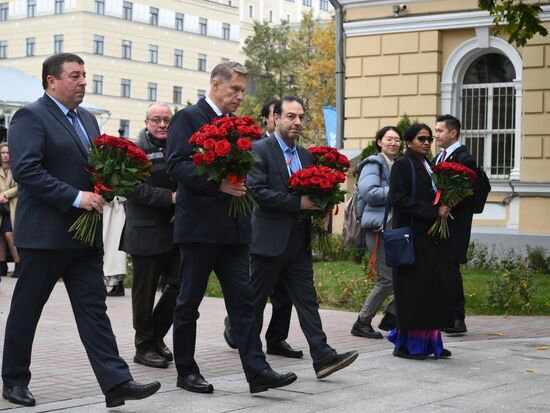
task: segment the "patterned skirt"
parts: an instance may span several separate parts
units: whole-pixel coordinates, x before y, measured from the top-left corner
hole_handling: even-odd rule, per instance
[[[438,359],[443,350],[443,344],[440,329],[426,330],[400,330],[396,328],[388,334],[388,340],[394,344],[397,351],[404,350],[412,355],[421,355],[428,356],[433,354],[435,359]]]

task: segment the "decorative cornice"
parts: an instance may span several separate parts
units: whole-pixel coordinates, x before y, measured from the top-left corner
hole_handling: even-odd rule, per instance
[[[388,17],[380,19],[368,19],[344,23],[344,29],[347,37],[381,34],[436,30],[456,29],[487,26],[493,26],[493,18],[487,11],[477,11],[431,14],[418,16],[396,17]],[[550,6],[542,6],[543,10],[540,15],[541,21],[550,21]],[[354,7],[365,6],[365,0],[353,3]],[[342,1],[342,3],[346,8],[346,2]]]
[[[363,7],[365,8],[370,7],[374,7],[388,5],[400,4],[404,2],[401,0],[340,0],[339,2],[346,8],[350,8]],[[430,1],[431,0],[407,0],[406,3],[414,3]]]

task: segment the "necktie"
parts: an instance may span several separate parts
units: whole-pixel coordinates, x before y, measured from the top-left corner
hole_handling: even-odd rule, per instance
[[[438,163],[443,162],[444,162],[444,161],[446,157],[446,149],[444,149],[442,154],[440,158]]]
[[[91,153],[92,147],[91,149],[91,144],[86,134],[81,127],[78,121],[76,113],[76,112],[72,111],[72,110],[67,113],[67,117],[70,119],[73,126],[78,136],[85,148],[87,153]]]

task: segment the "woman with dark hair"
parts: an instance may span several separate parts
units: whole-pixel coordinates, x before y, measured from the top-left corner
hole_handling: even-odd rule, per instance
[[[388,338],[395,346],[393,356],[415,359],[423,359],[432,354],[437,358],[447,358],[451,356],[451,352],[443,348],[440,330],[453,326],[453,288],[451,259],[444,245],[439,239],[428,234],[428,230],[438,217],[449,217],[450,207],[434,205],[434,199],[437,188],[431,177],[432,173],[429,162],[426,157],[433,141],[432,131],[426,124],[413,124],[405,133],[406,153],[394,163],[390,178],[390,198],[393,209],[393,228],[411,226],[413,231],[415,264],[394,267],[393,272],[394,290],[397,309],[397,328],[392,331]],[[416,187],[416,194],[412,194],[413,170],[415,175]]]
[[[388,295],[392,293],[392,269],[386,265],[384,247],[380,231],[383,225],[385,204],[389,194],[389,180],[390,172],[401,145],[401,132],[393,126],[386,126],[377,133],[375,140],[379,153],[368,157],[357,166],[357,173],[359,174],[357,207],[359,211],[363,211],[361,218],[361,225],[364,232],[364,238],[366,246],[374,262],[374,269],[378,278],[376,283],[364,303],[356,321],[352,327],[351,334],[355,336],[378,339],[383,338],[381,333],[374,330],[371,324],[372,320]],[[394,302],[392,301],[386,308],[384,317],[379,327],[387,331],[395,327],[395,315]],[[391,217],[389,226],[391,229]]]
[[[1,165],[0,172],[0,204],[1,208],[0,215],[0,275],[7,275],[6,250],[6,244],[7,244],[15,264],[15,269],[11,276],[17,278],[19,275],[19,256],[13,241],[13,226],[17,201],[18,188],[11,171],[10,164],[8,144],[4,142],[0,144]]]

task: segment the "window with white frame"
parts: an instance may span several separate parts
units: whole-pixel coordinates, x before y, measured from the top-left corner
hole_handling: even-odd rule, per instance
[[[30,57],[31,56],[35,56],[36,50],[36,41],[35,37],[28,37],[30,38],[26,38],[26,56]]]
[[[207,24],[208,22],[206,18],[199,18],[199,34],[203,36],[207,36]]]
[[[319,0],[319,6],[320,10],[326,11],[328,10],[328,6],[329,2],[328,0]]]
[[[147,99],[150,101],[156,101],[157,99],[157,83],[148,82],[147,95]]]
[[[477,58],[470,64],[465,73],[461,88],[460,101],[462,124],[462,140],[480,165],[488,172],[492,178],[508,178],[514,165],[515,136],[516,90],[513,81],[515,77],[515,70],[510,60],[504,55],[497,53],[488,53]]]
[[[27,0],[27,17],[30,18],[35,17],[36,13],[36,9],[37,5],[36,0]]]
[[[158,62],[158,51],[159,49],[157,45],[153,45],[151,44],[149,45],[148,54],[148,58],[149,63],[157,64]]]
[[[64,0],[55,0],[54,11],[54,12],[56,15],[60,15],[64,13]]]
[[[198,71],[206,72],[207,64],[207,55],[205,54],[198,54]]]
[[[184,57],[183,50],[181,49],[174,49],[174,66],[180,68],[184,67],[183,66],[183,55]]]
[[[124,20],[126,20],[131,21],[133,17],[133,3],[128,1],[124,1],[123,4],[123,16]]]
[[[94,35],[93,44],[93,53],[96,54],[103,55],[104,53],[104,36],[100,35]]]
[[[150,7],[149,17],[149,21],[150,25],[158,26],[158,23],[159,9],[154,7]]]
[[[56,34],[58,35],[54,35],[54,51],[53,49],[54,54],[63,52],[64,40],[64,35],[62,34]]]
[[[172,102],[176,104],[181,104],[182,102],[182,87],[180,86],[173,86],[173,97]]]
[[[312,0],[302,0],[302,2],[303,6],[310,7],[312,6]]]
[[[130,120],[124,119],[120,119],[119,128],[119,137],[124,138],[128,138],[130,133]]]
[[[131,80],[129,79],[121,79],[121,97],[130,98],[131,96]]]
[[[228,23],[223,23],[222,28],[222,36],[224,40],[229,40],[230,38],[230,24]]]
[[[206,90],[200,89],[198,89],[197,92],[197,99],[200,99],[206,97]]]
[[[254,17],[254,7],[253,5],[249,5],[249,17],[252,17],[250,18]]]
[[[5,3],[0,3],[0,21],[6,21],[8,20],[9,12],[9,3],[7,2],[3,2]]]
[[[8,55],[7,57],[8,50],[7,52],[8,45],[8,43],[6,40],[2,40],[1,42],[0,40],[0,59],[7,59]]]
[[[184,29],[184,14],[180,13],[176,13],[175,16],[175,30],[179,31],[183,31]]]
[[[121,55],[122,59],[126,59],[130,60],[132,57],[132,42],[128,40],[122,40],[122,51]]]
[[[105,13],[105,1],[103,0],[95,0],[94,4],[94,8],[95,14],[102,15],[106,14]]]
[[[92,93],[95,94],[102,95],[103,93],[103,76],[101,75],[93,75],[92,84]]]

